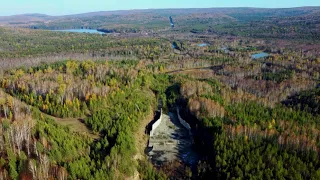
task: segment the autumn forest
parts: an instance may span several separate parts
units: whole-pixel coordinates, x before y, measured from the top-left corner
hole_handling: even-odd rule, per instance
[[[306,7],[287,9],[263,9],[229,8],[205,9],[143,10],[97,13],[61,17],[33,15],[17,16],[10,19],[0,18],[0,180],[30,179],[141,179],[145,180],[188,179],[320,179],[320,7]],[[199,156],[195,163],[187,163],[182,157],[157,164],[146,154],[149,135],[148,128],[157,118],[157,112],[176,113],[178,108],[182,118],[191,126],[192,150]],[[52,31],[64,29],[96,29],[102,33],[95,34],[87,33]],[[173,17],[173,22],[169,22],[169,16]]]

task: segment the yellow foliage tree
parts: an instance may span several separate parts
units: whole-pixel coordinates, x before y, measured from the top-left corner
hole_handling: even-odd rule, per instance
[[[60,73],[57,77],[57,80],[58,84],[62,84],[64,82],[63,77],[62,73],[61,75]]]
[[[69,73],[70,74],[74,72],[79,66],[79,64],[75,61],[68,61],[66,64],[66,73]]]

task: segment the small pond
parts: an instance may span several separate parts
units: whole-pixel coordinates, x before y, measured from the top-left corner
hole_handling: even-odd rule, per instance
[[[251,55],[252,59],[257,59],[267,57],[269,56],[269,54],[264,52],[260,52],[262,53],[253,54]]]

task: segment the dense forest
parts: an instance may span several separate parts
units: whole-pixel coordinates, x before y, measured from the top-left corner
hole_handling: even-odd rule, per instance
[[[315,7],[291,9],[254,9],[250,11],[246,8],[230,9],[207,9],[138,11],[89,14],[75,18],[71,16],[57,19],[49,16],[31,15],[51,22],[34,24],[23,23],[13,27],[0,27],[0,179],[167,179],[320,179],[320,52],[318,20],[319,8]],[[145,152],[149,136],[147,129],[160,108],[166,114],[176,112],[177,107],[185,121],[191,125],[193,148],[200,157],[196,164],[190,165],[180,160],[168,161],[160,166],[153,164]],[[49,30],[68,28],[98,28],[107,34],[55,32]],[[252,56],[262,52],[268,55],[259,59]],[[173,16],[174,28],[170,27],[169,16]]]
[[[139,162],[131,158],[132,154],[138,153],[133,134],[138,131],[142,120],[152,113],[157,100],[152,91],[164,91],[154,83],[158,80],[149,73],[135,70],[138,62],[95,63],[91,61],[85,61],[81,63],[74,61],[68,61],[49,65],[44,65],[26,70],[19,69],[14,72],[10,72],[8,77],[2,80],[1,85],[9,94],[2,93],[3,102],[1,107],[1,115],[4,119],[2,123],[3,142],[2,151],[2,177],[9,177],[13,179],[24,176],[40,179],[45,179],[49,177],[63,178],[67,176],[72,179],[117,179],[132,176],[136,173]],[[97,139],[93,139],[87,134],[82,135],[74,132],[68,128],[56,124],[51,116],[64,118],[65,117],[84,118],[84,123],[95,133],[99,135]],[[162,177],[156,173],[152,173],[153,169],[148,163],[141,160],[141,170],[151,176]],[[9,93],[27,104],[19,106]],[[11,138],[12,133],[19,133]],[[30,121],[24,120],[26,115]],[[30,81],[25,79],[31,78]]]
[[[264,105],[256,101],[245,95],[241,98],[237,98],[230,100],[223,98],[225,92],[219,83],[195,81],[191,83],[182,84],[180,91],[183,99],[188,107],[185,114],[191,114],[198,119],[198,127],[199,133],[197,139],[199,146],[204,146],[204,148],[199,147],[206,154],[208,159],[199,164],[199,173],[201,178],[217,177],[223,179],[237,178],[244,179],[256,178],[259,179],[275,179],[279,178],[292,179],[319,179],[319,173],[319,126],[320,116],[311,114],[308,110],[293,109],[279,104],[272,108]],[[197,87],[197,90],[190,90],[191,87]],[[292,106],[298,106],[298,103]]]

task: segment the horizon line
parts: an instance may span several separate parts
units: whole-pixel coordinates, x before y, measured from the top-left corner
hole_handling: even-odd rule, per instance
[[[67,16],[77,15],[94,13],[105,12],[113,12],[126,11],[153,10],[174,10],[193,9],[233,9],[238,8],[265,9],[286,9],[305,8],[320,8],[320,6],[303,6],[285,7],[254,7],[244,6],[242,7],[211,7],[193,8],[194,7],[186,8],[178,8],[180,7],[174,8],[150,8],[132,9],[127,9],[109,10],[105,10],[89,11],[71,14],[52,15],[48,14],[41,13],[37,12],[31,13],[27,13],[8,15],[0,15],[0,17],[23,16],[21,15],[36,15],[34,14],[50,16],[52,17]]]

